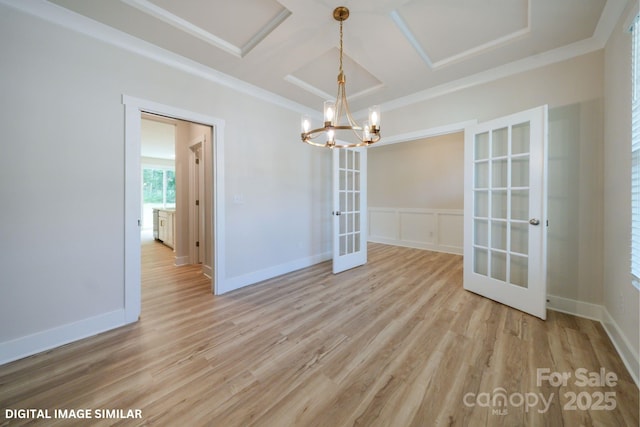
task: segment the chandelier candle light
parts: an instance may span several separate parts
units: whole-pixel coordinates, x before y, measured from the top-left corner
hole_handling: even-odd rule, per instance
[[[380,111],[379,106],[369,107],[369,120],[361,126],[354,120],[348,106],[345,88],[346,77],[343,71],[343,23],[349,16],[349,10],[342,6],[336,8],[333,13],[334,19],[340,23],[339,72],[337,79],[338,85],[338,93],[335,101],[324,101],[324,127],[310,130],[311,125],[309,116],[303,116],[301,123],[302,131],[301,135],[302,141],[315,146],[334,148],[350,148],[367,146],[380,140]],[[358,142],[336,142],[336,131],[348,130],[352,131]],[[346,118],[347,124],[340,124],[340,120],[343,114]],[[325,141],[313,141],[320,137],[325,134]]]

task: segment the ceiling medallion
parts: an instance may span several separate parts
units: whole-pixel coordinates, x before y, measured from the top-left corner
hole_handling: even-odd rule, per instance
[[[303,116],[301,123],[302,130],[301,137],[302,141],[315,146],[334,148],[350,148],[367,146],[380,140],[380,111],[379,106],[369,107],[369,120],[361,126],[354,120],[348,106],[345,88],[346,77],[343,71],[343,23],[349,16],[349,9],[343,6],[335,8],[333,14],[334,19],[338,21],[340,26],[339,63],[339,73],[337,78],[338,86],[338,93],[335,101],[324,101],[324,127],[310,130],[311,124],[309,116]],[[336,131],[351,131],[358,142],[344,142],[336,139]],[[342,115],[346,118],[346,123],[341,124]]]

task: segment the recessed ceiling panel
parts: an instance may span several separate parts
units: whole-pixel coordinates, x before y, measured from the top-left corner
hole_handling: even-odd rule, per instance
[[[310,86],[309,90],[319,96],[323,96],[330,95],[329,100],[337,95],[337,79],[339,72],[339,52],[338,48],[333,48],[308,63],[291,74],[295,79],[287,78],[292,82],[296,81],[304,83],[298,85],[303,86]],[[365,93],[381,86],[382,84],[379,80],[347,55],[343,55],[343,68],[346,78],[346,91],[349,98],[356,96],[361,93]]]
[[[238,56],[243,57],[289,16],[291,12],[274,0],[239,0],[220,2],[214,2],[207,0],[121,0],[124,2],[139,9],[144,12]]]
[[[568,44],[592,36],[595,31],[607,1],[605,0],[565,0],[553,2],[549,0],[542,2],[538,0],[532,0],[532,17],[534,28],[538,34],[537,38],[541,39],[545,36],[561,42],[563,44]]]
[[[345,0],[351,13],[344,25],[346,89],[351,108],[357,113],[372,104],[402,105],[510,74],[560,61],[601,49],[629,4],[630,0]],[[166,64],[173,64],[182,70],[190,70],[198,76],[251,93],[257,87],[265,90],[258,97],[273,99],[279,105],[301,105],[320,112],[322,99],[335,99],[337,89],[338,59],[337,39],[338,25],[331,14],[337,3],[324,0],[40,0],[26,1],[14,0],[15,7],[38,10],[46,14],[45,19],[62,19],[82,33],[93,34],[99,39]],[[112,27],[117,31],[107,31],[104,25]]]
[[[397,12],[404,21],[418,43],[424,50],[433,63],[438,63],[466,52],[477,50],[479,46],[490,46],[496,42],[508,39],[510,35],[517,34],[528,29],[529,17],[528,0],[479,0],[475,1],[463,0],[413,0],[398,8]]]

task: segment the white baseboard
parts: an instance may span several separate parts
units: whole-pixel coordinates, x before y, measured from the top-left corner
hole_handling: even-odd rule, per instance
[[[0,343],[0,365],[29,356],[85,338],[125,325],[125,310],[121,309],[86,319],[39,332],[34,334],[18,338]]]
[[[204,264],[202,266],[202,271],[205,276],[211,279],[213,276],[213,271],[212,267]]]
[[[232,278],[226,279],[218,285],[219,294],[221,294],[253,284],[269,279],[323,262],[332,258],[332,252],[299,259],[286,263]]]
[[[454,210],[411,208],[368,207],[368,241],[378,243],[461,255],[463,251],[463,211],[459,209]]]
[[[175,266],[180,266],[190,264],[190,260],[188,256],[182,256],[180,257],[176,256],[175,259]]]
[[[436,252],[440,252],[459,255],[463,255],[463,249],[462,247],[432,244],[427,243],[393,239],[375,236],[369,236],[368,242],[385,244],[390,245],[410,248],[427,250]]]
[[[640,360],[638,354],[635,353],[627,338],[604,306],[565,298],[551,295],[548,295],[548,309],[598,321],[601,323],[628,371],[631,376],[638,387],[640,387]]]
[[[605,330],[609,336],[617,351],[630,374],[633,378],[637,386],[640,387],[640,359],[638,358],[638,354],[634,353],[633,348],[630,344],[629,341],[605,307],[603,307],[603,319],[601,322]]]
[[[599,305],[561,297],[552,295],[548,295],[547,298],[548,304],[547,308],[556,311],[578,316],[581,317],[602,322],[602,314],[604,307]]]

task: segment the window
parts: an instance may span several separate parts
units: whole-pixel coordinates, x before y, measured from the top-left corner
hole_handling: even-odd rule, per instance
[[[167,167],[148,167],[144,166],[142,172],[142,194],[143,198],[142,229],[150,229],[153,225],[153,208],[175,208],[176,198],[175,171]]]
[[[157,204],[164,208],[166,207],[175,206],[175,172],[170,169],[159,169],[143,168],[143,202]]]
[[[631,203],[631,266],[632,282],[634,286],[640,289],[640,68],[640,29],[638,23],[638,17],[636,17],[633,22],[631,29],[632,39],[632,108],[631,129]]]

